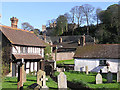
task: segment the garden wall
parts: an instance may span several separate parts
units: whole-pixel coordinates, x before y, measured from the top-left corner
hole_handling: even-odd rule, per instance
[[[68,60],[73,59],[74,53],[75,52],[59,52],[61,53],[57,53],[57,61],[62,60]],[[55,60],[55,53],[52,53],[53,60]]]

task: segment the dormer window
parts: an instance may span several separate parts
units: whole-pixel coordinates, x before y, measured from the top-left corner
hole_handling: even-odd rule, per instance
[[[107,61],[105,60],[100,60],[99,62],[99,66],[106,66],[107,65]]]

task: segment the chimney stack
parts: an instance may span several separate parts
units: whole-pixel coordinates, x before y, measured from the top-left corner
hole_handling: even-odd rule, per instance
[[[10,18],[11,24],[12,29],[13,28],[17,28],[18,19],[15,17],[11,17],[13,18]]]
[[[80,44],[81,46],[85,46],[85,41],[86,43],[85,38],[85,33],[80,39]]]
[[[62,37],[59,38],[59,43],[62,43]]]
[[[44,34],[44,40],[46,43],[46,34]]]

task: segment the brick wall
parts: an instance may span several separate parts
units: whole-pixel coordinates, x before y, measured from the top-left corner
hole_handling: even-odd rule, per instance
[[[57,61],[62,60],[68,60],[73,59],[74,53],[75,52],[60,52],[62,53],[57,53]],[[55,60],[55,53],[52,53],[53,60]]]

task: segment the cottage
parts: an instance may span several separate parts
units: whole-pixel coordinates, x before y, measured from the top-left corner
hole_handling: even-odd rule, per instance
[[[108,73],[106,72],[111,71],[113,73],[117,73],[118,69],[118,63],[120,60],[120,53],[118,52],[120,45],[120,44],[96,44],[94,45],[87,45],[83,47],[78,46],[80,47],[78,47],[74,56],[75,67],[74,68],[75,71],[85,71],[85,66],[88,66],[88,71],[91,72],[99,72],[101,69],[103,73]]]
[[[4,50],[5,54],[3,54],[4,59],[7,58],[7,60],[10,66],[10,71],[12,76],[17,76],[18,71],[17,67],[18,68],[17,62],[21,62],[23,57],[25,64],[25,69],[26,73],[32,72],[34,71],[38,71],[40,69],[44,69],[43,65],[44,57],[44,49],[46,45],[45,45],[44,41],[40,40],[33,32],[25,30],[19,29],[18,30],[17,25],[18,19],[14,17],[10,19],[11,21],[11,27],[0,25],[0,33],[2,33],[2,47]]]
[[[39,36],[40,39],[44,40],[50,44],[51,44],[52,48],[52,53],[53,51],[52,55],[54,60],[55,60],[55,53],[57,47],[57,59],[56,60],[68,60],[73,59],[73,57],[75,53],[76,49],[78,46],[82,46],[87,45],[94,44],[94,38],[89,35],[81,35],[67,36],[46,36],[42,35],[44,36]]]

